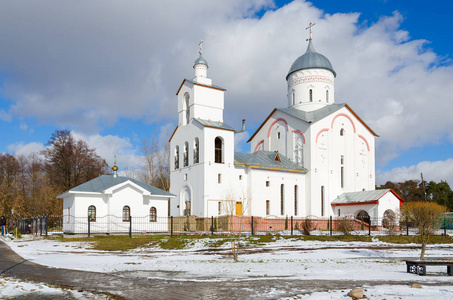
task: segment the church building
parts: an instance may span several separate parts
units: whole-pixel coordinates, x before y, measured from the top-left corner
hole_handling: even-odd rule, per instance
[[[293,62],[286,76],[287,86],[286,107],[275,108],[264,120],[248,141],[251,148],[250,153],[234,153],[234,134],[245,129],[236,130],[224,122],[223,117],[225,89],[213,84],[211,79],[207,77],[208,63],[203,57],[201,45],[198,59],[194,61],[195,76],[190,80],[185,78],[177,91],[178,111],[178,125],[170,139],[171,158],[170,165],[171,193],[178,196],[170,201],[170,214],[174,216],[193,215],[200,217],[218,216],[228,214],[265,217],[310,216],[325,218],[332,216],[366,216],[373,219],[383,218],[385,214],[397,213],[403,199],[392,190],[375,190],[375,139],[378,135],[364,122],[349,105],[336,103],[334,82],[337,75],[329,60],[315,50],[311,36],[311,23],[307,51]]]

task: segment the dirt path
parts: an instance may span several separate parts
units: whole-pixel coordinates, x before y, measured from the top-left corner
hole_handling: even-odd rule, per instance
[[[113,295],[119,298],[130,299],[275,299],[281,297],[292,297],[317,291],[340,290],[348,290],[354,287],[367,285],[371,286],[387,284],[391,285],[402,284],[412,284],[412,282],[400,282],[329,280],[299,280],[289,279],[232,280],[217,282],[208,282],[150,279],[128,275],[91,272],[46,267],[26,260],[14,252],[4,243],[0,240],[0,275],[17,278],[22,280],[48,284],[96,293],[105,293]],[[446,283],[433,283],[430,285],[441,285]],[[414,277],[414,282],[418,281]]]

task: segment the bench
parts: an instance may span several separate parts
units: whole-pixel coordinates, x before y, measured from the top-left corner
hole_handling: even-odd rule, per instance
[[[447,266],[447,273],[449,276],[453,276],[453,261],[442,260],[438,260],[424,261],[419,260],[417,261],[406,261],[407,269],[407,273],[411,273],[416,274],[423,276],[427,275],[426,274],[426,266],[431,265],[438,265],[436,266],[442,265]]]

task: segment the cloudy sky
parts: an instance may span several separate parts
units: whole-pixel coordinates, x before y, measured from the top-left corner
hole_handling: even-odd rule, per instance
[[[139,147],[141,138],[155,136],[163,143],[168,140],[177,123],[176,93],[183,78],[193,78],[193,62],[198,56],[198,41],[204,39],[203,54],[209,65],[208,75],[214,83],[227,89],[225,100],[225,122],[238,129],[242,118],[247,118],[247,131],[237,137],[237,151],[249,151],[249,145],[245,142],[274,107],[284,107],[286,103],[286,75],[293,61],[306,51],[308,34],[305,28],[314,21],[313,38],[315,49],[329,58],[337,74],[335,85],[336,103],[348,103],[380,136],[376,141],[377,183],[418,179],[423,171],[425,180],[446,180],[453,185],[453,98],[448,91],[453,85],[452,40],[453,23],[449,14],[453,8],[449,1],[432,0],[429,7],[425,1],[379,0],[273,1],[269,0],[125,1],[60,1],[56,0],[26,1],[0,0],[0,124],[1,138],[0,153],[23,154],[41,150],[56,129],[71,129],[76,137],[84,139],[111,164],[116,153],[121,168],[132,168],[140,162]]]

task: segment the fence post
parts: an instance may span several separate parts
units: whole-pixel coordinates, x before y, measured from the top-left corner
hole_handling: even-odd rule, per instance
[[[291,236],[293,236],[293,216],[291,216]]]
[[[214,218],[215,217],[211,216],[211,234],[213,237],[214,233]]]
[[[447,231],[447,215],[444,215],[445,219],[444,220],[444,236],[447,236],[446,229]]]
[[[409,224],[406,220],[406,222],[407,236],[409,236]]]
[[[333,232],[332,227],[333,223],[332,220],[332,216],[330,216],[330,221],[329,219],[330,225],[330,236],[332,236],[332,230]]]
[[[173,216],[171,216],[171,237],[173,237]]]
[[[45,235],[47,238],[48,234],[48,215],[45,215]]]
[[[370,217],[370,221],[368,225],[369,225],[369,236],[371,236],[371,227],[372,221]]]
[[[87,216],[88,224],[88,237],[90,237],[90,215]]]
[[[255,217],[251,216],[251,235],[254,235],[254,218]]]
[[[39,222],[40,236],[42,236],[42,230],[43,228],[42,227],[43,223],[42,225],[43,221],[43,217],[42,216],[38,218]]]
[[[129,230],[129,237],[132,238],[132,216],[129,216],[129,221],[130,225]]]

